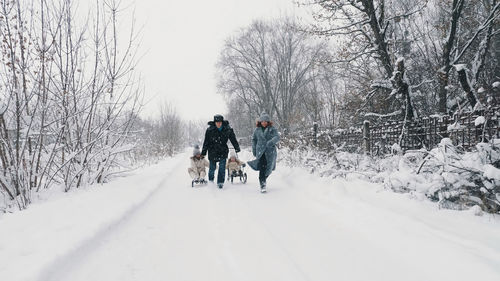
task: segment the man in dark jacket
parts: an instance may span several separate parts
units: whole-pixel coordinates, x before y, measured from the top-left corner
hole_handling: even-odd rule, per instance
[[[209,164],[209,174],[208,172],[209,181],[213,182],[217,162],[219,163],[219,167],[217,181],[218,188],[223,188],[223,184],[225,180],[225,167],[229,149],[227,145],[228,140],[230,140],[237,154],[241,150],[235,136],[233,129],[229,126],[229,122],[223,119],[223,115],[215,115],[213,121],[208,122],[209,127],[207,128],[201,154],[204,156],[208,153]]]

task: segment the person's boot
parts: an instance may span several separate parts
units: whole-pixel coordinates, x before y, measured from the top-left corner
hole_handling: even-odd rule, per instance
[[[223,184],[222,183],[218,183],[217,185],[219,189],[222,189],[223,188]]]
[[[266,188],[266,183],[267,182],[263,181],[260,183],[260,187],[261,193],[265,193],[267,191]]]

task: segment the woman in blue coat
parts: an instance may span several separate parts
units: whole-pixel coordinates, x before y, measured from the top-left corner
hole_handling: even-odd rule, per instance
[[[259,171],[259,179],[261,190],[261,192],[266,192],[266,181],[268,177],[276,167],[277,152],[277,148],[276,146],[280,139],[279,133],[275,127],[273,127],[273,123],[270,119],[270,117],[266,112],[262,113],[257,122],[256,127],[253,133],[252,142],[252,152],[256,159],[247,163],[253,169]]]

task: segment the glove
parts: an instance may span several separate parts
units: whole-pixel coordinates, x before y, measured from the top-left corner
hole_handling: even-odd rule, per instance
[[[235,151],[237,153],[239,153],[241,151],[240,148],[236,148]]]

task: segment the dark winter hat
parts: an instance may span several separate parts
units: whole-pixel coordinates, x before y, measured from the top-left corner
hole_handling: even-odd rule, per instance
[[[260,122],[267,121],[265,122],[270,122],[271,120],[270,116],[265,112],[262,112],[260,118],[259,116],[259,120]]]
[[[218,114],[216,115],[214,115],[214,122],[222,122],[224,119],[222,115]]]
[[[193,150],[193,156],[195,156],[199,154],[201,154],[201,152],[198,145],[196,145]]]

